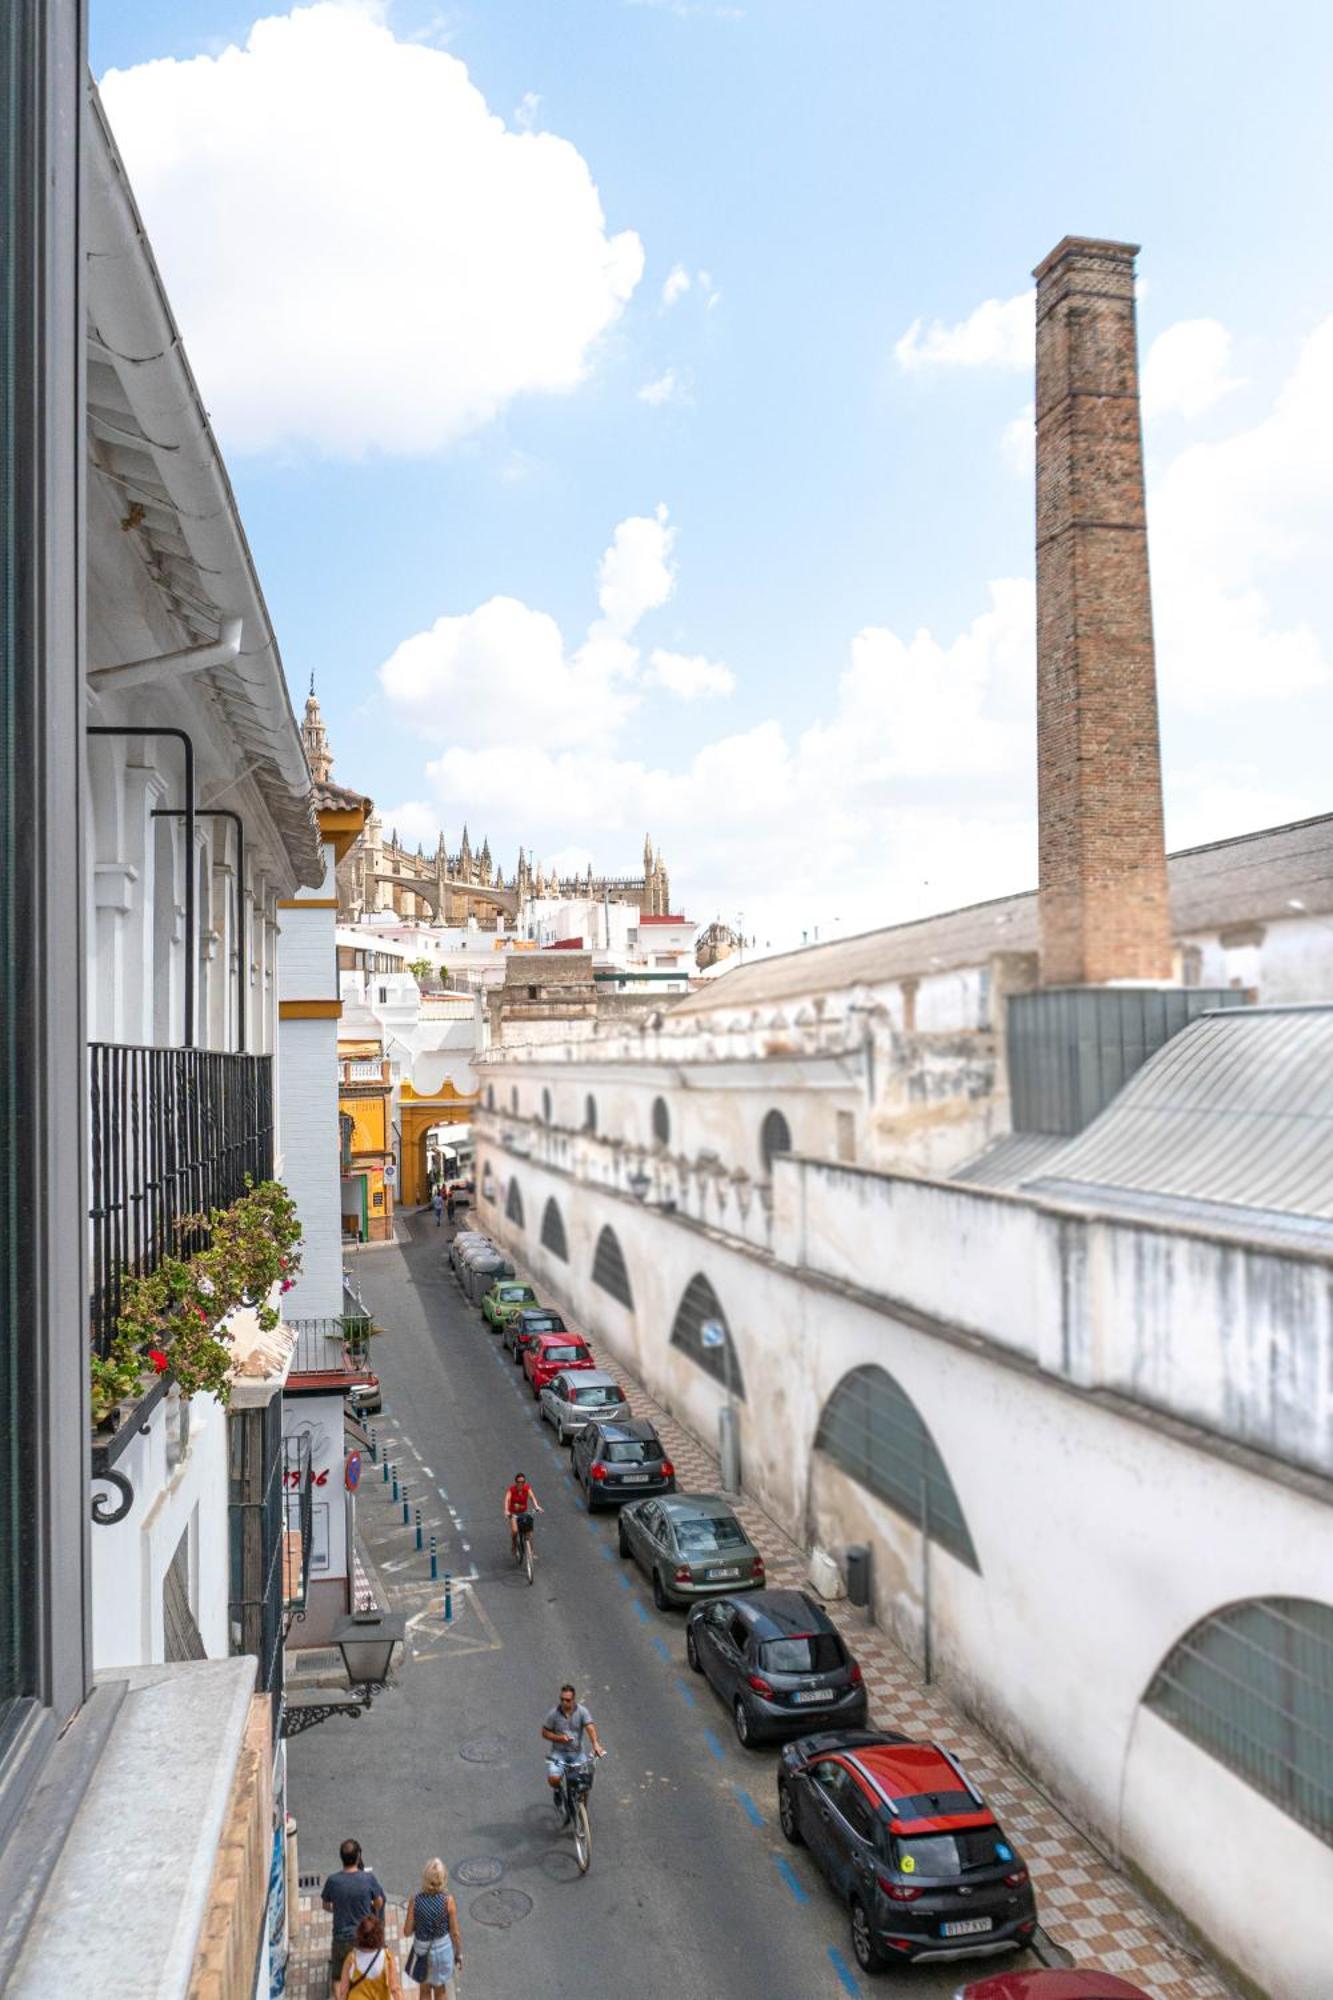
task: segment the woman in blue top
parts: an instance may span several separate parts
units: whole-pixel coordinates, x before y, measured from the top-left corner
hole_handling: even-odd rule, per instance
[[[425,2000],[455,2000],[454,1974],[461,1968],[461,1948],[455,1899],[448,1892],[448,1871],[441,1859],[434,1858],[425,1866],[420,1890],[408,1903],[405,1918],[405,1930],[415,1942],[406,1966],[409,1977],[418,1982]]]

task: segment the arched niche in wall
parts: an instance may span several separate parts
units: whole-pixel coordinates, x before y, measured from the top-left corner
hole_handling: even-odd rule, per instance
[[[506,1218],[522,1230],[524,1226],[524,1208],[519,1185],[516,1178],[511,1175],[509,1182],[506,1203]]]
[[[661,1146],[669,1146],[671,1137],[671,1122],[669,1109],[664,1098],[659,1095],[653,1099],[651,1114],[651,1124],[653,1140]]]
[[[609,1226],[603,1226],[595,1247],[592,1269],[593,1283],[632,1312],[634,1303],[628,1271],[618,1238]]]
[[[562,1216],[554,1198],[548,1198],[543,1213],[540,1237],[542,1246],[561,1261],[568,1262],[568,1246]]]
[[[699,1366],[725,1386],[729,1376],[732,1393],[742,1401],[745,1396],[743,1377],[729,1326],[719,1300],[709,1280],[701,1273],[696,1273],[687,1286],[677,1309],[670,1336],[671,1345],[685,1352]],[[701,1329],[712,1324],[722,1330],[722,1340],[716,1344],[706,1344]]]
[[[846,1474],[920,1529],[925,1519],[931,1539],[980,1574],[980,1565],[954,1484],[920,1412],[893,1377],[876,1365],[857,1368],[842,1378],[825,1405],[816,1433],[815,1446]]]
[[[763,1169],[766,1174],[771,1174],[773,1160],[778,1155],[790,1153],[792,1149],[791,1132],[787,1121],[781,1110],[771,1109],[765,1116],[761,1127],[760,1147]]]

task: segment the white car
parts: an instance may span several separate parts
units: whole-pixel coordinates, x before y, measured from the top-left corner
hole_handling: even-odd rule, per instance
[[[541,1390],[539,1401],[541,1418],[553,1426],[561,1445],[567,1444],[592,1421],[622,1421],[632,1415],[623,1390],[614,1377],[599,1370],[582,1369],[559,1373]]]

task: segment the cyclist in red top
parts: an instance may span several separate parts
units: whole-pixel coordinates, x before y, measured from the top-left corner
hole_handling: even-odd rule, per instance
[[[513,1483],[507,1488],[504,1505],[504,1515],[509,1525],[512,1548],[517,1541],[517,1517],[524,1513],[541,1513],[545,1511],[540,1505],[524,1474],[520,1472],[515,1475]]]

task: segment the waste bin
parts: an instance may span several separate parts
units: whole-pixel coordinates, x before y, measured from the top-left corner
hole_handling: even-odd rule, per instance
[[[868,1544],[849,1545],[845,1555],[847,1590],[848,1599],[852,1605],[863,1608],[869,1606],[871,1594],[871,1552]]]

